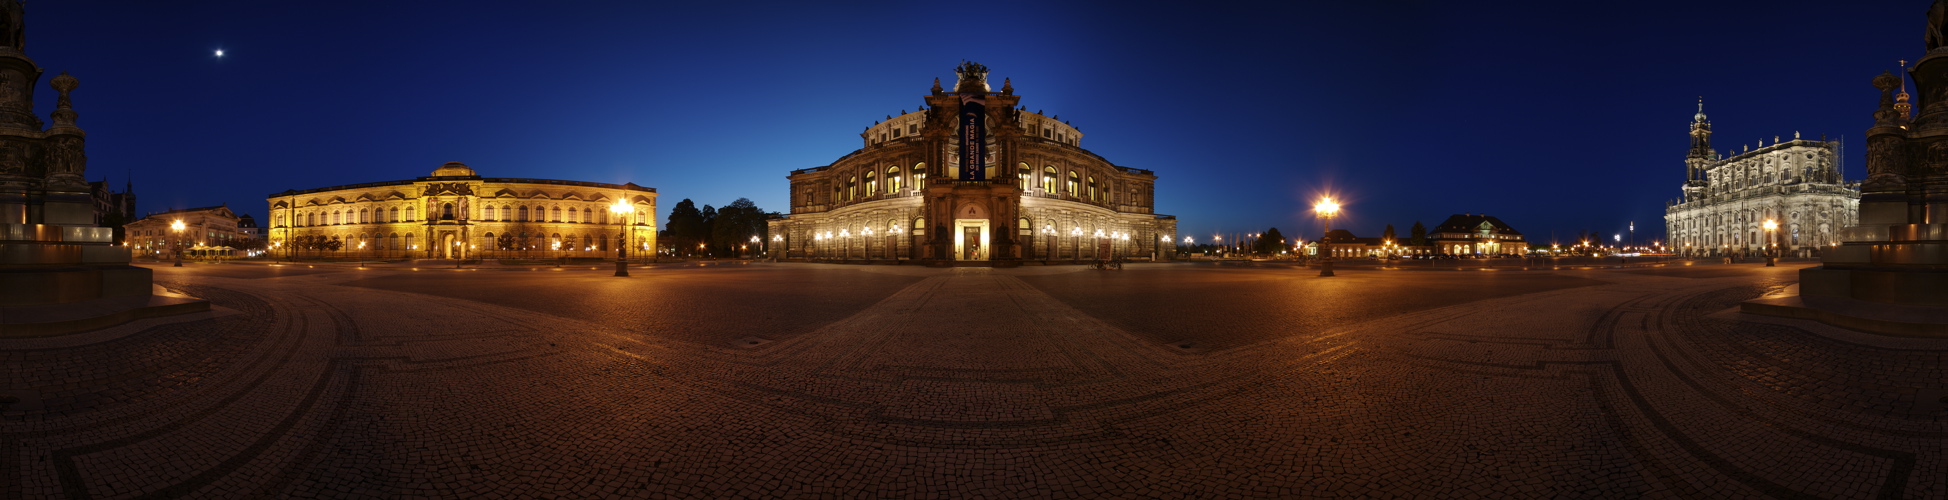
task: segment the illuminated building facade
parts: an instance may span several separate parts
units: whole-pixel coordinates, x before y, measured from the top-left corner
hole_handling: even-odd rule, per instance
[[[1794,139],[1766,145],[1761,139],[1758,149],[1747,149],[1726,158],[1710,146],[1711,127],[1701,105],[1691,125],[1691,147],[1686,159],[1687,178],[1682,187],[1683,197],[1667,203],[1666,218],[1667,243],[1674,252],[1696,255],[1753,254],[1765,248],[1767,235],[1762,226],[1767,219],[1778,222],[1777,244],[1790,255],[1807,255],[1838,241],[1840,229],[1855,224],[1861,195],[1859,183],[1845,183],[1837,164],[1837,141]]]
[[[1053,116],[1021,108],[1010,81],[995,93],[988,84],[985,66],[967,62],[957,68],[958,80],[953,89],[942,89],[937,79],[923,109],[891,116],[863,131],[863,147],[827,165],[790,172],[790,215],[770,221],[771,252],[793,260],[839,260],[965,262],[1068,261],[1106,259],[1167,260],[1175,251],[1176,218],[1154,213],[1154,187],[1157,177],[1152,171],[1120,166],[1081,147],[1082,132]]]
[[[338,242],[331,255],[350,257],[355,253],[382,258],[433,258],[448,259],[595,257],[613,256],[617,244],[639,251],[655,248],[656,189],[634,185],[524,178],[483,178],[463,163],[448,162],[424,177],[408,180],[366,183],[269,194],[269,224],[267,231],[272,253],[280,255],[318,255],[317,242]],[[619,200],[632,209],[620,223],[609,208]],[[626,242],[617,243],[618,236],[629,238]]]
[[[148,215],[142,219],[126,225],[129,246],[134,254],[157,258],[169,258],[178,250],[188,251],[231,246],[233,242],[251,237],[241,228],[239,216],[224,205],[219,206],[178,209]],[[175,221],[182,221],[185,227],[181,232],[173,231],[172,226]]]

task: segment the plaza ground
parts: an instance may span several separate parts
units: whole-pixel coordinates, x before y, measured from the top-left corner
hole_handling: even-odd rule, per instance
[[[1116,272],[1064,266],[1007,269],[752,263],[655,266],[618,279],[602,266],[472,268],[188,263],[154,265],[158,285],[213,301],[217,312],[59,337],[0,339],[0,498],[247,497],[1053,497],[1945,497],[1948,490],[1948,340],[1870,336],[1807,322],[1739,315],[1739,301],[1792,290],[1802,263],[1468,270],[1345,268],[1334,278],[1283,265],[1141,264]]]

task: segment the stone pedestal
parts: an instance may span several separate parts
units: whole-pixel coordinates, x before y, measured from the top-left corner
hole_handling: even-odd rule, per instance
[[[1923,99],[1919,115],[1909,119],[1910,102],[1900,78],[1888,73],[1873,79],[1882,95],[1874,126],[1867,130],[1867,178],[1863,185],[1857,225],[1840,230],[1840,244],[1823,250],[1821,266],[1802,270],[1798,296],[1765,298],[1745,303],[1741,310],[1749,313],[1810,318],[1849,328],[1881,333],[1948,337],[1948,98]],[[1930,36],[1928,53],[1910,72],[1919,96],[1948,96],[1948,48]],[[1941,27],[1948,20],[1930,17],[1930,26]]]

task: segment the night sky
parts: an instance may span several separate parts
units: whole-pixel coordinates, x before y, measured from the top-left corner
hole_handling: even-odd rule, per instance
[[[1318,234],[1308,208],[1320,192],[1338,193],[1346,205],[1336,225],[1367,237],[1464,212],[1495,214],[1536,241],[1570,240],[1578,229],[1620,233],[1634,219],[1640,240],[1661,238],[1664,202],[1679,196],[1689,120],[1701,95],[1721,152],[1794,134],[1844,136],[1847,178],[1863,178],[1864,135],[1879,97],[1869,79],[1921,54],[1926,0],[1863,2],[1268,2],[1209,7],[1198,3],[962,2],[119,2],[67,0],[28,2],[27,51],[46,71],[37,88],[37,110],[44,118],[56,99],[46,80],[66,70],[81,80],[73,103],[88,134],[89,178],[134,183],[142,212],[222,203],[261,218],[269,192],[421,177],[446,161],[463,161],[485,176],[633,182],[661,191],[659,222],[681,198],[718,206],[746,196],[767,210],[787,211],[789,170],[825,165],[861,146],[860,131],[884,117],[916,109],[936,76],[949,86],[962,58],[988,65],[994,86],[1011,77],[1024,107],[1059,116],[1083,130],[1082,146],[1121,165],[1155,171],[1158,213],[1177,215],[1184,235],[1259,231],[1269,226]]]

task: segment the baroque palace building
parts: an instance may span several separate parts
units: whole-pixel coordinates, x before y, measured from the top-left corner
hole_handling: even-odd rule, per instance
[[[1761,139],[1758,149],[1748,149],[1728,158],[1718,153],[1710,145],[1711,128],[1701,104],[1690,129],[1691,147],[1685,161],[1687,176],[1682,188],[1683,197],[1667,203],[1665,222],[1668,242],[1672,251],[1694,255],[1751,255],[1765,249],[1767,235],[1762,223],[1767,220],[1777,221],[1777,244],[1789,255],[1808,256],[1839,241],[1840,229],[1855,224],[1860,198],[1859,183],[1845,183],[1837,164],[1837,141],[1794,139],[1766,146]]]
[[[1175,217],[1154,213],[1154,172],[1117,165],[1079,146],[1083,133],[1064,121],[1020,107],[1011,82],[1005,81],[999,92],[992,91],[983,65],[965,62],[955,69],[959,79],[952,90],[943,89],[936,79],[922,109],[893,116],[864,130],[863,147],[828,165],[790,172],[790,215],[770,221],[771,248],[792,260],[949,261],[1065,261],[1105,259],[1166,260],[1174,253]]]
[[[269,194],[270,224],[267,236],[272,252],[281,255],[315,255],[319,251],[297,249],[308,237],[341,242],[337,255],[351,257],[356,251],[368,257],[469,259],[496,258],[612,257],[618,244],[646,253],[655,247],[655,189],[635,185],[524,178],[483,178],[463,163],[448,162],[424,177],[410,180],[375,182]],[[631,209],[619,219],[610,209],[619,199]]]

